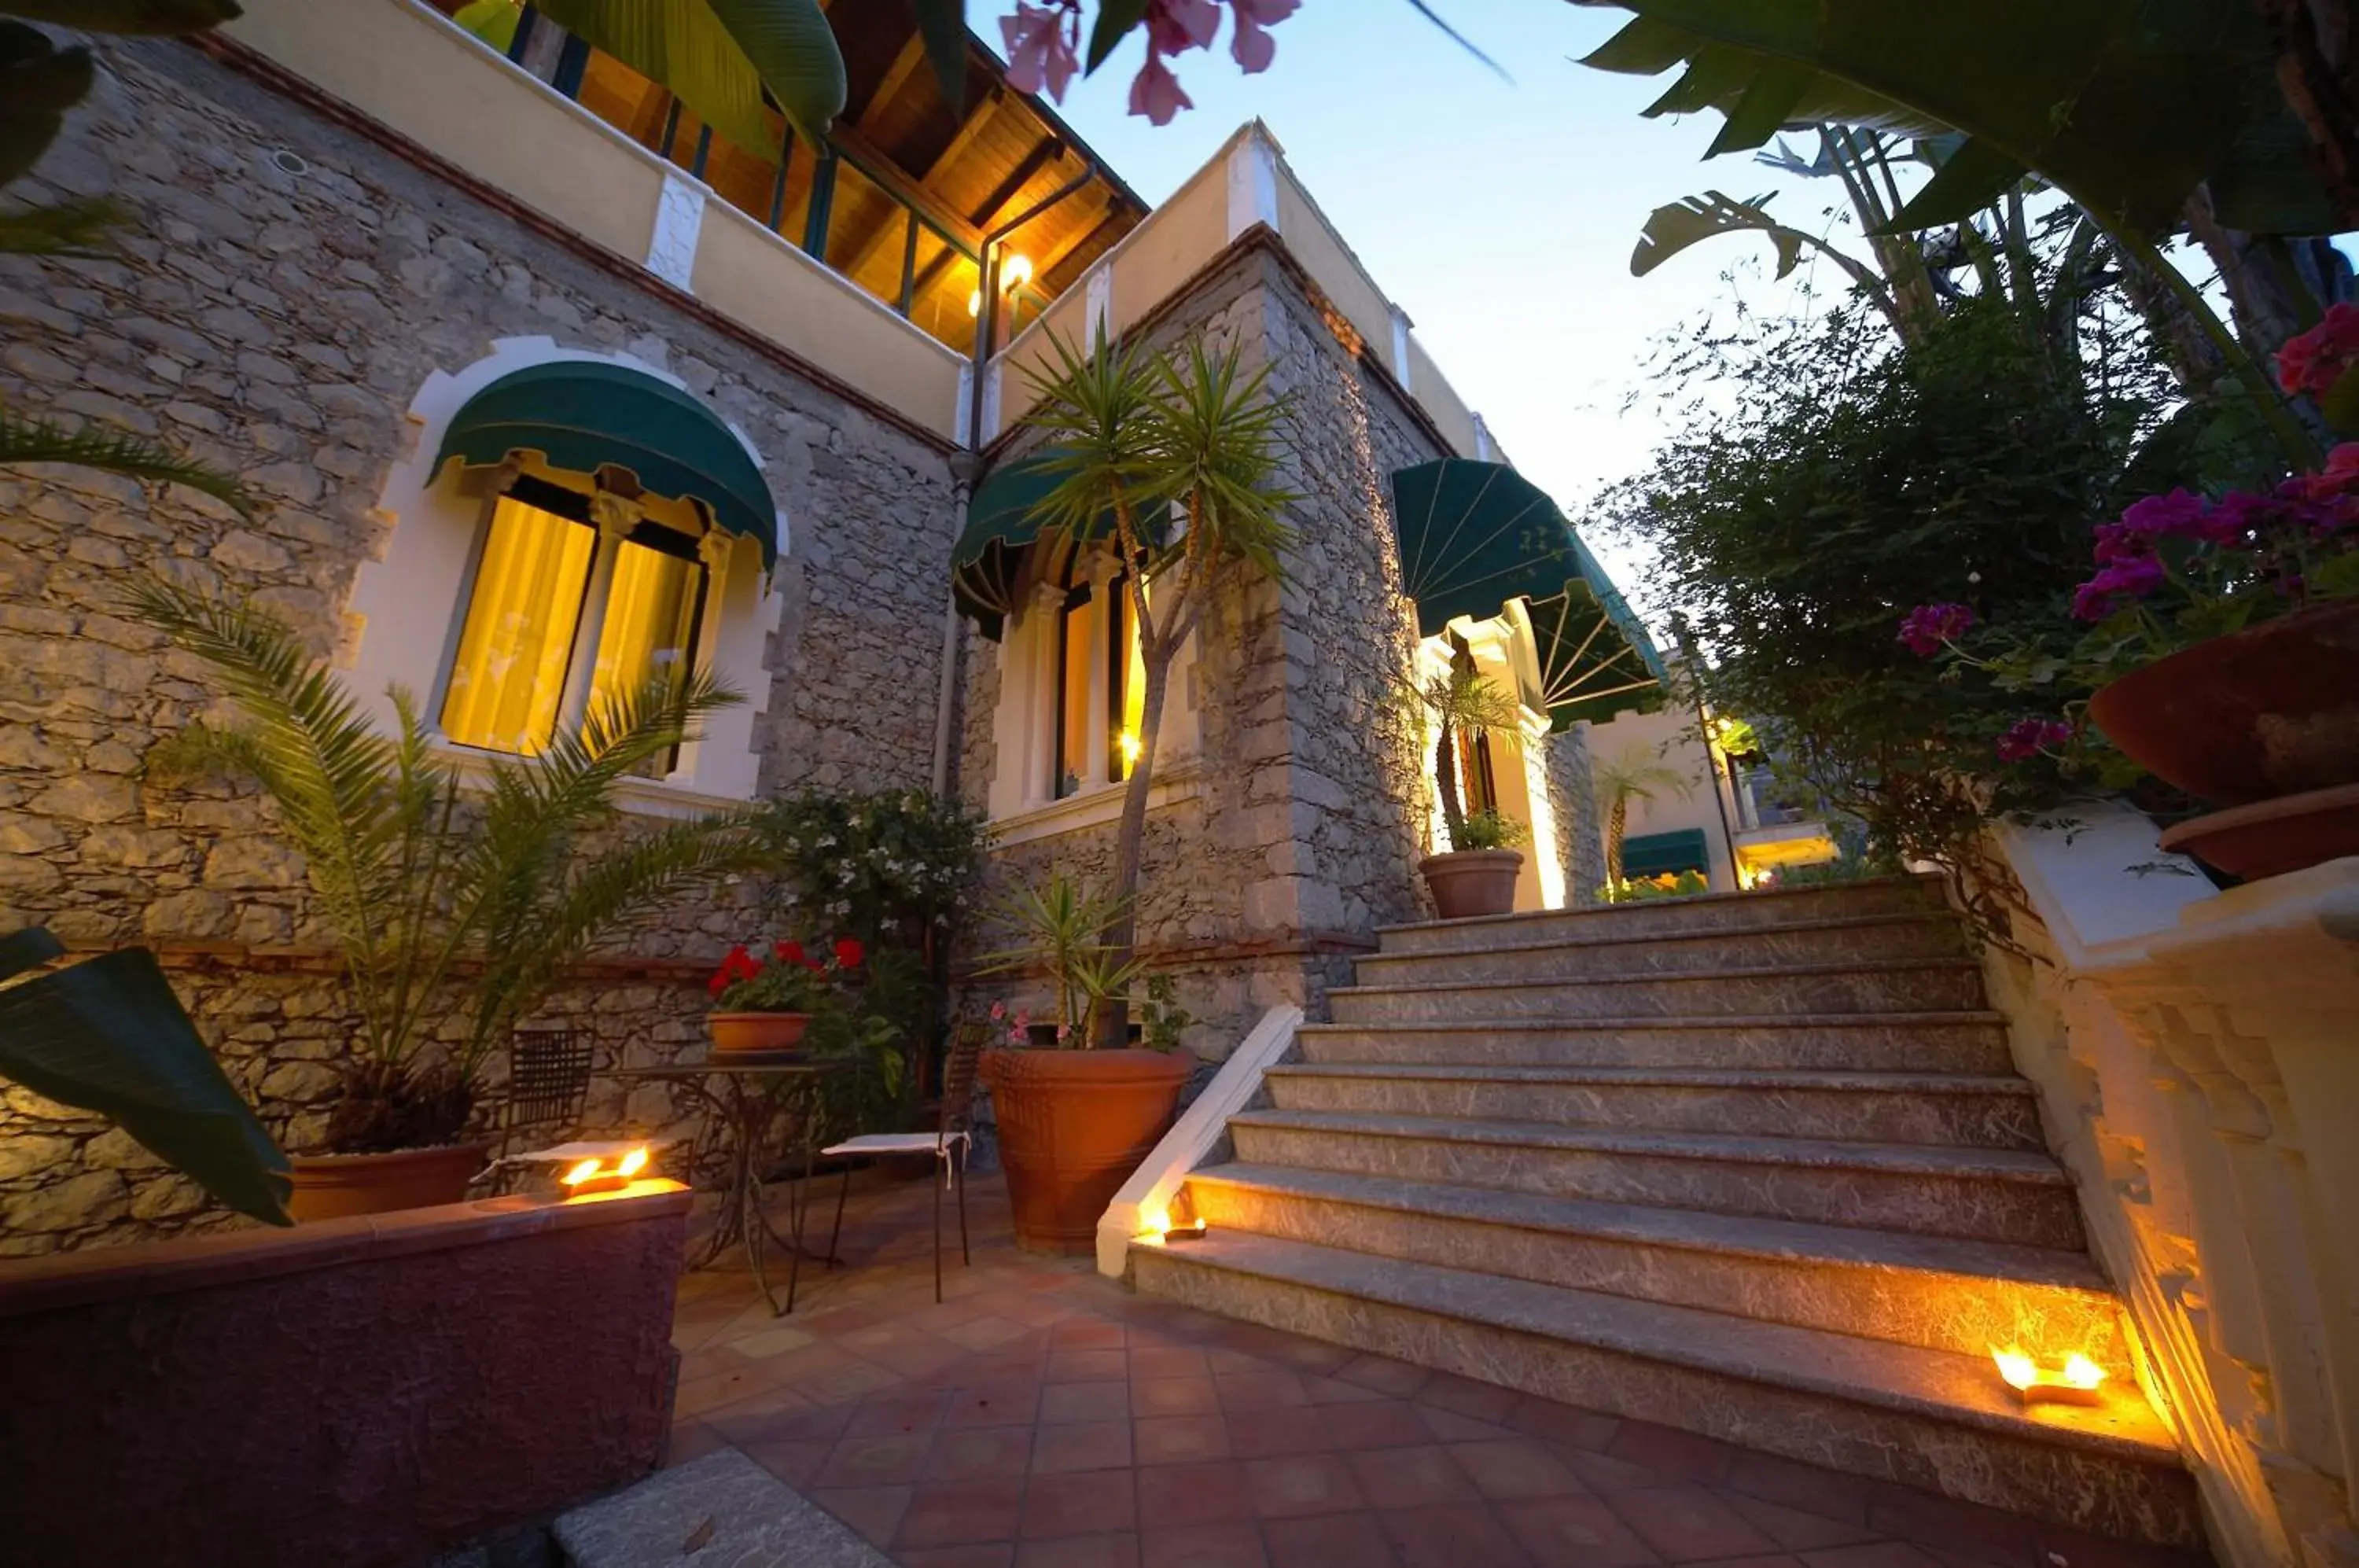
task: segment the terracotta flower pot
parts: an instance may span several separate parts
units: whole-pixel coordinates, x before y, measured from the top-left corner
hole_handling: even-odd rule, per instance
[[[293,1189],[288,1206],[298,1222],[331,1219],[463,1202],[470,1181],[486,1165],[487,1145],[478,1142],[384,1153],[290,1157]]]
[[[811,1019],[810,1014],[776,1012],[709,1013],[708,1027],[713,1044],[713,1056],[717,1059],[751,1055],[768,1055],[798,1050]]]
[[[1514,909],[1517,884],[1524,857],[1520,851],[1502,849],[1451,852],[1424,857],[1419,866],[1432,896],[1439,917],[1447,920],[1505,914]]]
[[[1178,1097],[1195,1063],[1185,1051],[994,1051],[984,1053],[981,1077],[991,1090],[1017,1245],[1027,1250],[1078,1255],[1093,1252],[1097,1224],[1113,1196],[1171,1124]]]
[[[2179,824],[2164,835],[2164,846],[2194,855],[2224,872],[2247,878],[2275,875],[2359,851],[2359,602],[2343,601],[2217,637],[2155,661],[2100,689],[2090,701],[2090,719],[2124,753],[2170,785],[2227,810]]]

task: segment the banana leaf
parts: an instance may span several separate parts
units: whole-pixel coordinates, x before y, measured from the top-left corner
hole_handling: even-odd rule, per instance
[[[2245,0],[2093,0],[2061,6],[2046,0],[1984,0],[1973,6],[1897,5],[1888,0],[1573,0],[1635,12],[1636,17],[1584,62],[1603,70],[1646,75],[1681,71],[1649,114],[1716,109],[1728,120],[1712,152],[1762,147],[1778,129],[1832,121],[1925,136],[1952,130],[1970,138],[1942,175],[1895,219],[1895,229],[1917,230],[1959,221],[1985,205],[2027,170],[2050,180],[2109,224],[2147,238],[2168,233],[2195,186],[2207,184],[2223,224],[2267,234],[2327,234],[2350,226],[2307,159],[2308,138],[2276,82],[2276,52],[2258,8]]]
[[[774,158],[780,149],[762,105],[766,87],[795,133],[812,147],[824,148],[830,126],[845,105],[848,91],[845,65],[820,0],[536,0],[548,18],[669,89],[723,136],[748,151]]]
[[[149,950],[121,949],[54,972],[7,984],[8,976],[62,953],[51,933],[37,928],[0,941],[0,1073],[52,1100],[103,1115],[228,1207],[270,1225],[288,1225],[289,1163],[208,1051]]]

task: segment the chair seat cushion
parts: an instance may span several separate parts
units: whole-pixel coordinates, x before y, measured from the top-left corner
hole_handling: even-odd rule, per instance
[[[913,1132],[863,1135],[831,1146],[820,1151],[824,1155],[874,1155],[897,1153],[937,1153],[944,1141],[932,1133]],[[947,1141],[953,1143],[965,1140],[967,1133],[961,1131],[949,1134]]]

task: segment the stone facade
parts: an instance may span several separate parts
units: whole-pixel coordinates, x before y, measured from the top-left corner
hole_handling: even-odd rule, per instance
[[[301,1148],[349,1032],[308,906],[301,865],[250,792],[146,777],[149,748],[212,704],[197,667],[115,610],[114,585],[142,569],[254,599],[348,658],[362,630],[345,615],[355,571],[391,542],[379,504],[388,473],[421,435],[404,412],[427,377],[476,362],[500,339],[546,335],[561,347],[636,355],[709,398],[757,449],[793,536],[774,588],[783,600],[755,722],[763,787],[898,788],[928,781],[935,722],[944,556],[959,525],[945,449],[713,331],[652,286],[638,289],[379,146],[179,45],[103,46],[103,83],[23,193],[110,195],[136,215],[110,262],[0,260],[0,397],[17,408],[135,430],[245,477],[266,506],[254,521],[204,498],[64,469],[0,477],[0,930],[44,922],[77,946],[158,945],[201,1031],[287,1142]],[[201,1197],[125,1138],[8,1087],[0,1123],[0,1254],[170,1233],[191,1222]],[[631,958],[685,961],[641,980],[585,981],[551,1003],[549,1022],[592,1021],[608,1056],[660,1057],[701,1039],[701,965],[747,931],[734,897],[673,914],[631,944]]]
[[[1563,733],[1546,738],[1544,763],[1557,844],[1564,861],[1568,906],[1596,904],[1605,880],[1604,859],[1588,739],[1589,724],[1584,722]]]
[[[158,948],[205,1038],[289,1148],[311,1143],[353,1029],[297,856],[250,788],[149,775],[156,743],[215,706],[200,669],[115,608],[115,584],[146,569],[270,607],[349,668],[379,668],[366,608],[414,588],[402,542],[432,520],[400,486],[435,435],[423,391],[527,339],[560,352],[629,356],[711,402],[756,452],[791,538],[766,593],[751,739],[760,797],[801,785],[856,789],[927,784],[932,776],[947,556],[962,519],[949,446],[689,301],[669,284],[412,158],[397,140],[182,45],[102,45],[103,83],[23,195],[110,195],[135,214],[115,260],[0,262],[0,397],[30,411],[134,430],[245,477],[266,505],[254,519],[204,498],[66,469],[0,474],[0,930],[41,922],[86,951],[140,941]],[[1394,696],[1415,641],[1388,516],[1390,471],[1443,454],[1445,443],[1266,228],[1243,236],[1140,328],[1157,342],[1234,343],[1295,407],[1285,485],[1300,494],[1288,583],[1245,586],[1203,623],[1187,700],[1201,718],[1194,757],[1162,759],[1172,799],[1150,816],[1142,909],[1143,946],[1196,1018],[1188,1043],[1218,1059],[1270,1004],[1298,1002],[1316,1016],[1376,926],[1421,913],[1422,759]],[[0,1084],[0,1256],[156,1236],[219,1223],[198,1192],[107,1127]],[[605,1064],[666,1059],[701,1042],[702,974],[726,944],[751,936],[752,887],[735,887],[653,922],[551,1000],[540,1022],[592,1028]],[[980,804],[998,759],[996,651],[966,629],[952,786]],[[1107,869],[1111,820],[1068,832],[1013,833],[992,865],[1000,885]],[[1549,764],[1560,843],[1594,844],[1578,744],[1560,737]],[[691,1125],[665,1089],[593,1099],[591,1124]],[[425,605],[436,637],[460,604]]]
[[[1206,619],[1193,691],[1202,725],[1191,796],[1151,812],[1138,910],[1143,957],[1174,975],[1180,1002],[1200,1020],[1189,1041],[1201,1054],[1223,1055],[1267,1006],[1288,1001],[1319,1014],[1326,987],[1346,978],[1351,954],[1371,945],[1375,926],[1419,917],[1421,761],[1412,726],[1393,699],[1409,668],[1415,631],[1389,517],[1389,473],[1441,455],[1443,449],[1388,381],[1371,368],[1283,252],[1266,245],[1244,245],[1157,316],[1148,341],[1164,344],[1200,332],[1217,347],[1239,343],[1245,371],[1270,366],[1269,391],[1292,402],[1288,460],[1277,482],[1302,497],[1288,511],[1296,535],[1283,590],[1255,583]],[[979,805],[1000,757],[994,728],[1001,681],[995,646],[969,637],[962,786]],[[1008,883],[1035,884],[1056,866],[1084,877],[1111,865],[1112,823],[1016,843],[995,855],[995,875]],[[1017,987],[1011,995],[1040,1010],[1046,986]]]

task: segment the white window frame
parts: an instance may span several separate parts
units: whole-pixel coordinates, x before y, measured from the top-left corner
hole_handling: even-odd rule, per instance
[[[384,530],[382,554],[361,563],[353,588],[346,654],[353,691],[381,732],[392,735],[397,724],[387,689],[398,685],[413,694],[438,752],[463,771],[483,768],[504,755],[452,744],[440,730],[440,701],[472,594],[489,512],[481,489],[433,470],[450,420],[484,387],[530,365],[559,362],[614,364],[687,390],[678,379],[632,356],[562,349],[548,337],[500,339],[490,354],[453,373],[436,371],[420,387],[408,411],[414,444],[389,474],[374,517]],[[709,579],[699,662],[746,699],[707,718],[701,739],[682,747],[674,769],[662,779],[629,779],[617,791],[626,808],[661,814],[753,800],[758,781],[757,720],[768,706],[772,677],[765,654],[782,616],[784,597],[766,576],[757,541],[712,531],[705,560]],[[594,636],[614,550],[601,550],[578,636]],[[779,556],[790,549],[788,518],[777,516]],[[731,430],[758,468],[763,461],[743,431]],[[560,707],[560,724],[578,708]]]
[[[1103,605],[1122,571],[1118,553],[1110,544],[1087,546],[1073,571],[1039,572],[1018,597],[997,648],[999,691],[992,720],[995,757],[987,793],[987,813],[1003,845],[1110,822],[1119,815],[1126,783],[1110,777],[1109,655],[1107,641],[1114,617],[1100,613],[1086,659],[1091,687],[1085,707],[1090,726],[1082,750],[1088,766],[1072,795],[1056,795],[1061,778],[1057,744],[1060,688],[1060,625],[1070,590],[1066,579],[1087,583],[1093,599]],[[1192,636],[1174,661],[1158,741],[1150,809],[1199,793],[1201,716],[1195,687],[1196,640]]]

